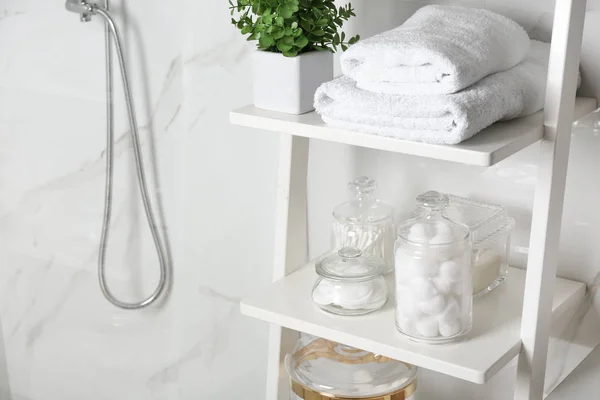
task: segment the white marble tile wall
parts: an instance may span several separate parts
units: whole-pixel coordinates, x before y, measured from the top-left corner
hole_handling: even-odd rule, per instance
[[[103,199],[105,144],[104,52],[102,26],[98,18],[86,25],[64,10],[64,0],[0,0],[0,233],[0,399],[5,400],[143,400],[264,398],[267,328],[261,323],[239,316],[237,301],[253,287],[269,281],[275,189],[276,139],[229,126],[227,115],[230,109],[250,101],[250,84],[247,78],[249,47],[230,25],[225,4],[190,1],[112,0],[114,14],[123,36],[154,204],[168,233],[175,277],[168,302],[140,313],[117,310],[103,299],[97,285],[96,262]],[[110,284],[121,298],[133,301],[150,292],[158,279],[158,265],[139,198],[119,75],[116,69],[116,162],[114,219],[107,264]]]
[[[254,287],[270,280],[278,137],[228,125],[229,109],[251,102],[250,47],[230,25],[225,2],[187,0],[114,0],[114,9],[125,40],[154,201],[169,235],[174,266],[174,284],[168,303],[143,312],[123,312],[107,304],[98,290],[95,270],[102,204],[104,153],[103,37],[100,21],[82,25],[76,16],[64,11],[63,0],[0,0],[0,261],[0,357],[1,400],[113,400],[264,399],[267,326],[239,315],[237,301]],[[330,209],[345,198],[345,182],[359,174],[369,173],[380,181],[382,197],[398,206],[398,218],[407,214],[414,195],[430,187],[505,203],[520,222],[513,248],[514,262],[522,265],[526,251],[537,156],[535,146],[489,170],[478,169],[315,142],[311,152],[310,202],[311,250],[314,255],[327,249]],[[157,279],[157,265],[138,195],[120,85],[117,89],[117,167],[114,228],[108,259],[110,281],[119,295],[129,300],[151,290]],[[593,238],[599,236],[600,222],[592,209],[600,198],[600,186],[590,173],[597,165],[598,138],[583,131],[575,135],[566,207],[560,274],[589,282],[597,275],[600,257]],[[398,24],[427,1],[355,0],[358,17],[349,28],[366,36]],[[548,37],[552,1],[461,0],[454,3],[491,8],[519,19],[535,37]],[[600,4],[594,0],[589,7],[583,62],[583,94],[600,96],[600,54],[596,45]]]

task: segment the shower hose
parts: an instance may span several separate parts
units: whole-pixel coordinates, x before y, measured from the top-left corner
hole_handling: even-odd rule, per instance
[[[92,12],[105,18],[106,77],[107,111],[107,137],[106,160],[105,201],[101,238],[99,247],[98,266],[98,274],[99,284],[103,294],[108,301],[119,308],[132,310],[145,308],[156,301],[164,290],[170,278],[166,250],[162,244],[148,191],[135,113],[121,41],[117,27],[109,12],[108,0],[105,0],[105,8],[92,5]],[[114,158],[114,126],[111,39],[114,39],[115,47],[121,73],[128,115],[130,132],[132,138],[139,188],[147,220],[152,236],[160,266],[160,276],[159,281],[153,293],[145,299],[139,302],[125,302],[117,299],[108,286],[106,278],[106,259],[107,245],[110,229],[112,205]]]

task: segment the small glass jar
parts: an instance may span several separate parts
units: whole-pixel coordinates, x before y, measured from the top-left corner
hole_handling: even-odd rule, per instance
[[[374,255],[384,260],[386,264],[385,273],[391,272],[394,267],[394,243],[395,239],[392,207],[379,201],[374,194],[376,183],[373,179],[363,176],[349,183],[350,189],[354,192],[355,198],[336,207],[333,212],[334,221],[332,228],[332,245],[334,250],[346,247],[358,248],[365,253]]]
[[[386,263],[376,256],[364,254],[361,250],[353,248],[343,248],[321,259],[316,264],[316,271],[319,276],[312,290],[312,298],[314,303],[323,310],[338,315],[360,315],[369,313],[377,310],[384,306],[387,301],[388,295],[387,285],[382,274]]]
[[[422,208],[419,217],[407,221],[399,227],[396,245],[396,325],[398,330],[413,340],[432,344],[453,341],[466,334],[472,327],[472,246],[470,233],[466,226],[453,222],[442,214],[449,204],[448,196],[441,193],[430,191],[417,197],[417,204]]]
[[[328,400],[332,399],[373,400],[416,400],[415,393],[417,386],[417,367],[412,365],[317,337],[303,334],[297,342],[293,353],[286,356],[285,363],[286,369],[290,378],[291,389],[290,398],[294,400]]]

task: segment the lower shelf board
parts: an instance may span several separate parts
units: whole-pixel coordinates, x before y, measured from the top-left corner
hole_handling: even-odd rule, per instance
[[[427,345],[411,342],[396,330],[394,316],[394,298],[390,299],[383,309],[369,315],[349,317],[336,316],[323,312],[311,302],[311,290],[317,277],[312,263],[243,300],[241,304],[242,314],[298,331],[321,337],[416,365],[420,367],[475,383],[485,383],[513,359],[519,353],[521,346],[520,325],[525,283],[525,270],[511,267],[506,282],[494,291],[475,302],[473,329],[462,341],[443,345]],[[569,318],[569,311],[583,300],[586,286],[582,283],[559,278],[556,283],[553,306],[553,318]],[[394,278],[393,274],[387,277],[391,286]]]

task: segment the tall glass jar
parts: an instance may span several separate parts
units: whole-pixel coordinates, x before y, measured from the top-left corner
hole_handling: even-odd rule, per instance
[[[355,198],[336,207],[333,212],[334,220],[332,230],[332,245],[334,251],[344,248],[358,248],[364,253],[374,255],[384,260],[386,264],[385,273],[391,272],[394,267],[394,236],[393,211],[392,207],[379,201],[374,194],[377,182],[363,175],[348,184]]]
[[[335,399],[372,400],[416,400],[417,376],[417,367],[412,365],[383,356],[306,334],[302,334],[297,342],[293,353],[286,356],[285,364],[290,380],[291,391],[290,396],[292,400],[331,400]]]
[[[396,325],[399,331],[414,341],[429,343],[442,343],[455,340],[468,332],[472,325],[472,245],[469,230],[466,226],[452,221],[441,214],[449,205],[448,195],[431,191],[417,197],[417,204],[422,210],[418,217],[407,221],[399,226],[395,253],[396,285]]]

